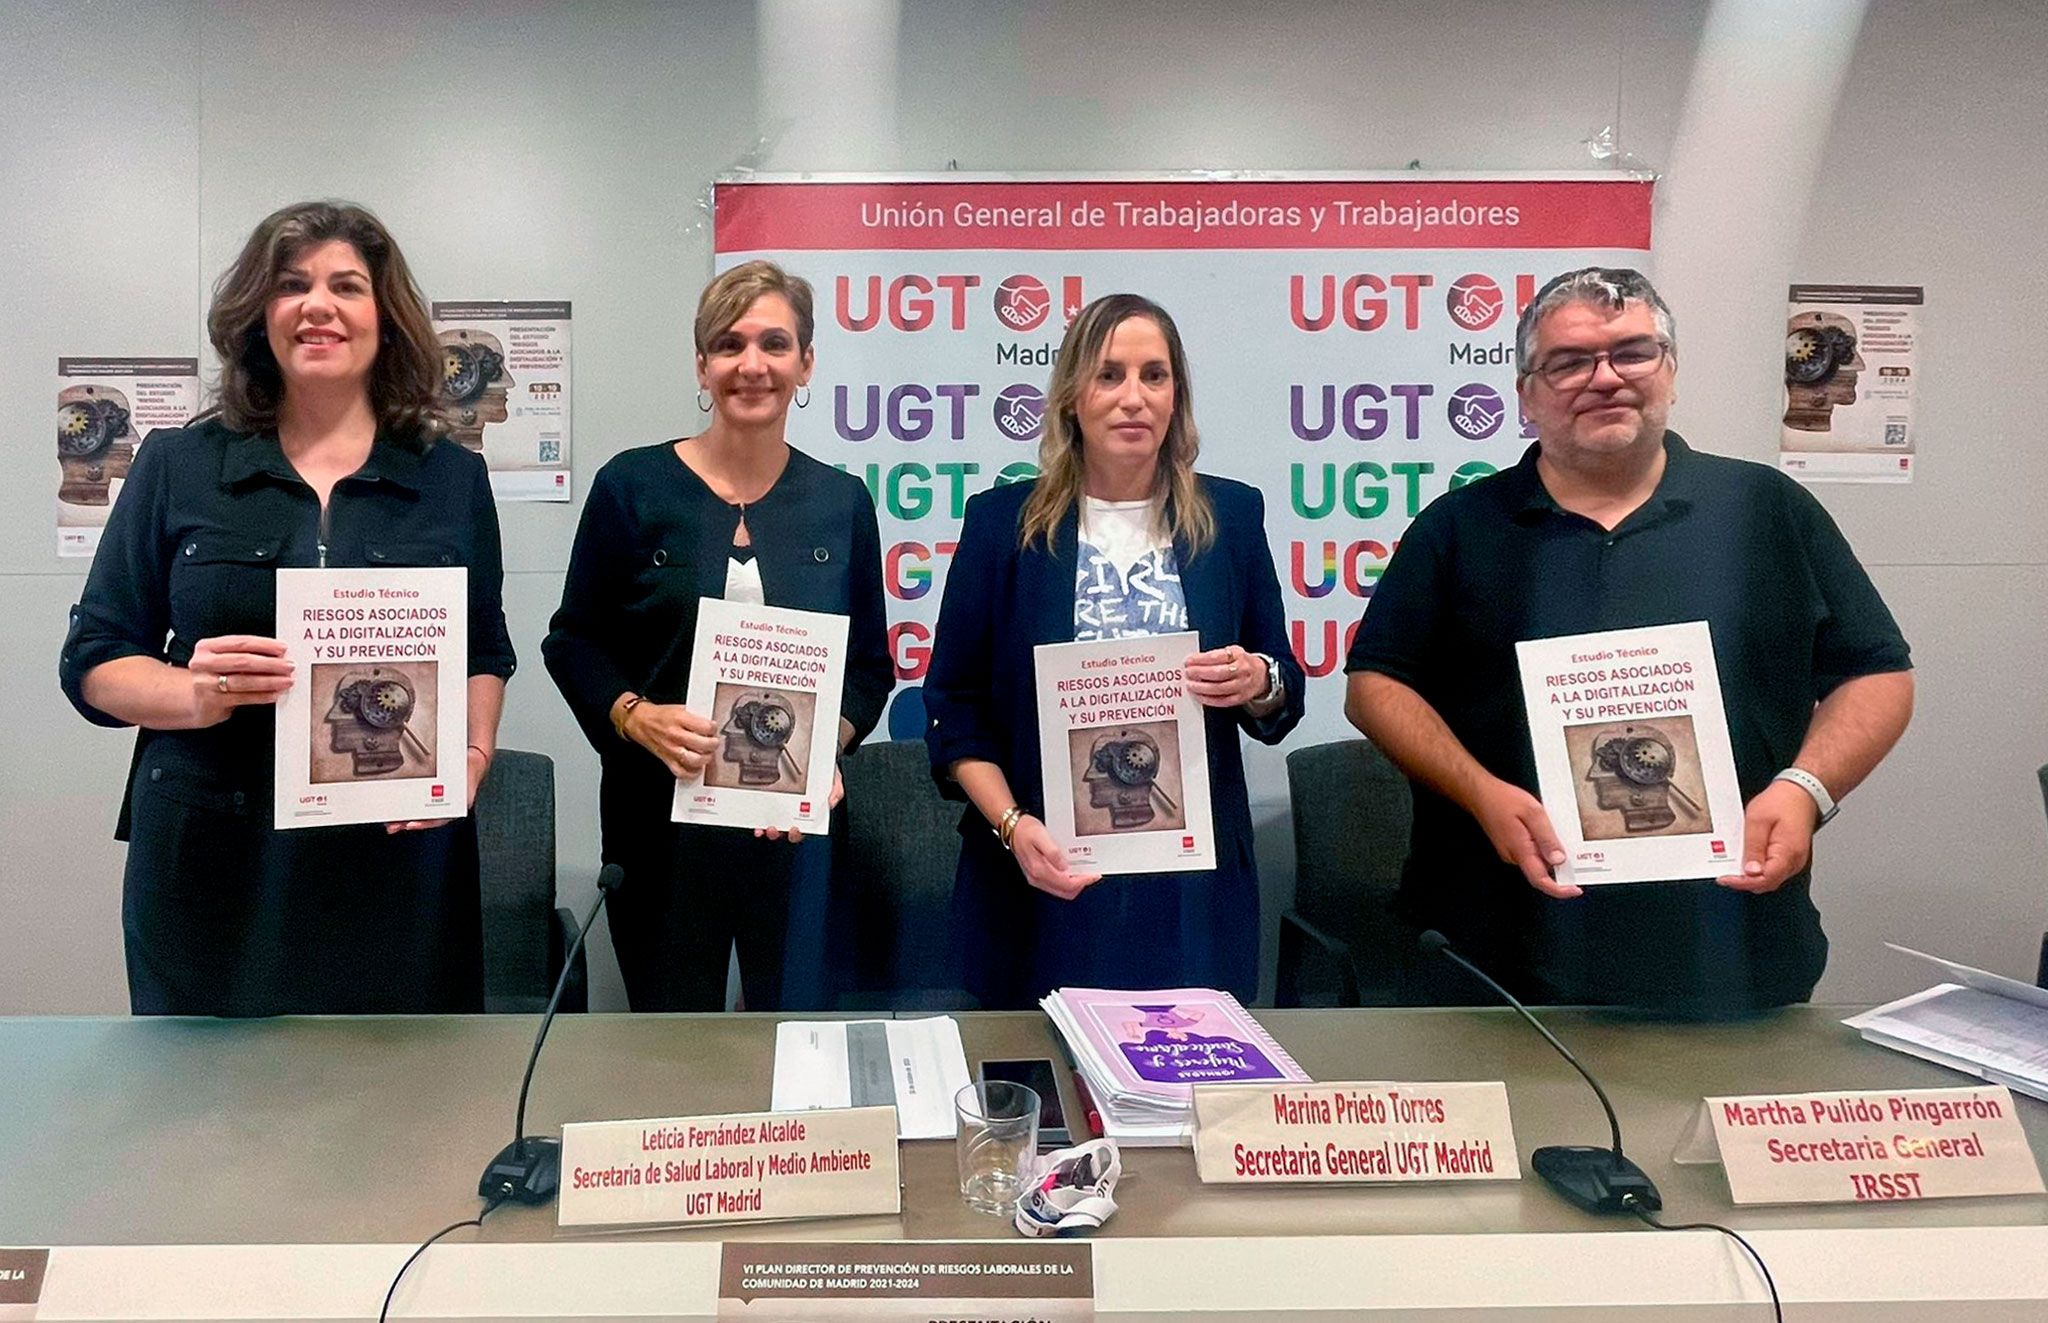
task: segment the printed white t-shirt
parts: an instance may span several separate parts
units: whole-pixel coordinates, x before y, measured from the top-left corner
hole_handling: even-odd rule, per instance
[[[1075,640],[1084,641],[1181,632],[1190,628],[1177,560],[1170,538],[1157,530],[1158,500],[1106,501],[1083,495],[1080,504],[1075,597]]]

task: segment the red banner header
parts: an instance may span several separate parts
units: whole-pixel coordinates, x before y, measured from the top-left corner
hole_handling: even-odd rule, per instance
[[[835,250],[1448,249],[1649,249],[1652,184],[1620,177],[1612,180],[1394,180],[817,182],[720,183],[715,187],[716,249],[722,253]]]

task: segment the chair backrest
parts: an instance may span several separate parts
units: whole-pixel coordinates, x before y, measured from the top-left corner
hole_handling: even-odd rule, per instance
[[[479,843],[487,1011],[526,1012],[543,1009],[552,990],[548,964],[556,891],[555,795],[553,762],[544,754],[499,748],[473,806]]]
[[[2048,990],[2048,932],[2044,932],[2037,966],[2037,986]],[[2044,764],[2036,771],[2044,802],[2044,810],[2048,810],[2048,764]]]
[[[843,1009],[934,1009],[967,1004],[952,972],[950,907],[960,842],[957,829],[962,806],[943,799],[932,780],[926,744],[920,740],[865,743],[843,762],[848,827],[842,854],[835,861],[834,910],[852,930],[833,935],[852,963],[845,975],[852,985],[842,1001]]]
[[[1391,905],[1409,845],[1414,800],[1408,781],[1376,747],[1360,738],[1296,749],[1286,757],[1296,853],[1296,890],[1293,909],[1324,931],[1347,942],[1358,959],[1362,984],[1394,985],[1405,945],[1391,921]]]

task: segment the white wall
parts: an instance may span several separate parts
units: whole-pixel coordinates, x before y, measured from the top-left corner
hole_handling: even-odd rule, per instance
[[[998,0],[865,0],[840,39],[872,53],[878,24],[897,27],[892,86],[857,101],[862,134],[791,99],[806,6],[798,0],[741,3],[250,4],[191,0],[84,5],[8,0],[0,22],[0,379],[0,455],[20,458],[22,479],[0,489],[0,691],[12,694],[0,738],[0,1012],[106,1012],[125,1008],[118,925],[120,848],[108,839],[129,739],[84,726],[54,694],[54,654],[83,570],[52,555],[46,399],[59,353],[197,353],[206,288],[262,213],[305,195],[348,195],[380,210],[436,296],[570,298],[576,305],[575,465],[579,487],[617,449],[689,430],[686,327],[709,264],[707,181],[736,163],[791,169],[1175,169],[1586,168],[1585,137],[1618,122],[1624,148],[1647,165],[1739,160],[1745,142],[1780,144],[1733,179],[1668,179],[1658,225],[1687,248],[1661,246],[1687,345],[1677,423],[1702,447],[1767,459],[1778,336],[1733,336],[1689,314],[1682,290],[1708,306],[1717,273],[1769,308],[1790,278],[1927,284],[1922,472],[1908,489],[1822,489],[1916,645],[1923,704],[1908,740],[1821,839],[1819,895],[1836,950],[1822,997],[1863,1001],[1915,987],[1922,976],[1876,944],[1898,937],[2013,973],[2027,973],[2048,912],[2048,842],[2031,768],[2048,757],[2039,659],[2048,654],[2048,524],[2036,512],[2048,458],[2021,416],[2043,378],[2026,342],[2047,281],[2038,256],[2048,164],[2048,25],[2026,0],[1936,7],[1878,0],[1853,50],[1837,115],[1810,109],[1804,157],[1762,97],[1705,120],[1684,116],[1708,3],[1550,0],[1534,3],[1003,3]],[[553,754],[561,771],[561,862],[580,902],[596,855],[594,761],[538,664],[575,510],[506,505],[507,603],[525,669],[513,685],[502,740]],[[1681,208],[1734,187],[1770,189],[1782,234],[1767,252]],[[1715,78],[1782,70],[1795,36],[1779,32],[1722,54]],[[1292,881],[1287,824],[1269,807],[1260,826],[1272,911]],[[821,63],[821,86],[851,88],[876,56]],[[622,1004],[606,948],[594,963],[598,1004]],[[1267,805],[1284,800],[1277,758],[1261,758]]]

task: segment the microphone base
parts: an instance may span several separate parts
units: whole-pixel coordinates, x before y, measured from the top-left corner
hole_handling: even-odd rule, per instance
[[[543,1205],[555,1200],[559,1185],[561,1149],[560,1141],[552,1138],[528,1137],[510,1144],[493,1158],[480,1179],[478,1193],[484,1199],[506,1199],[528,1205]]]
[[[1632,1161],[1605,1147],[1581,1146],[1550,1146],[1534,1150],[1530,1162],[1537,1175],[1569,1202],[1592,1214],[1627,1214],[1635,1207],[1650,1213],[1662,1209],[1661,1196],[1650,1178]],[[1634,1196],[1631,1205],[1623,1202],[1627,1196]]]

